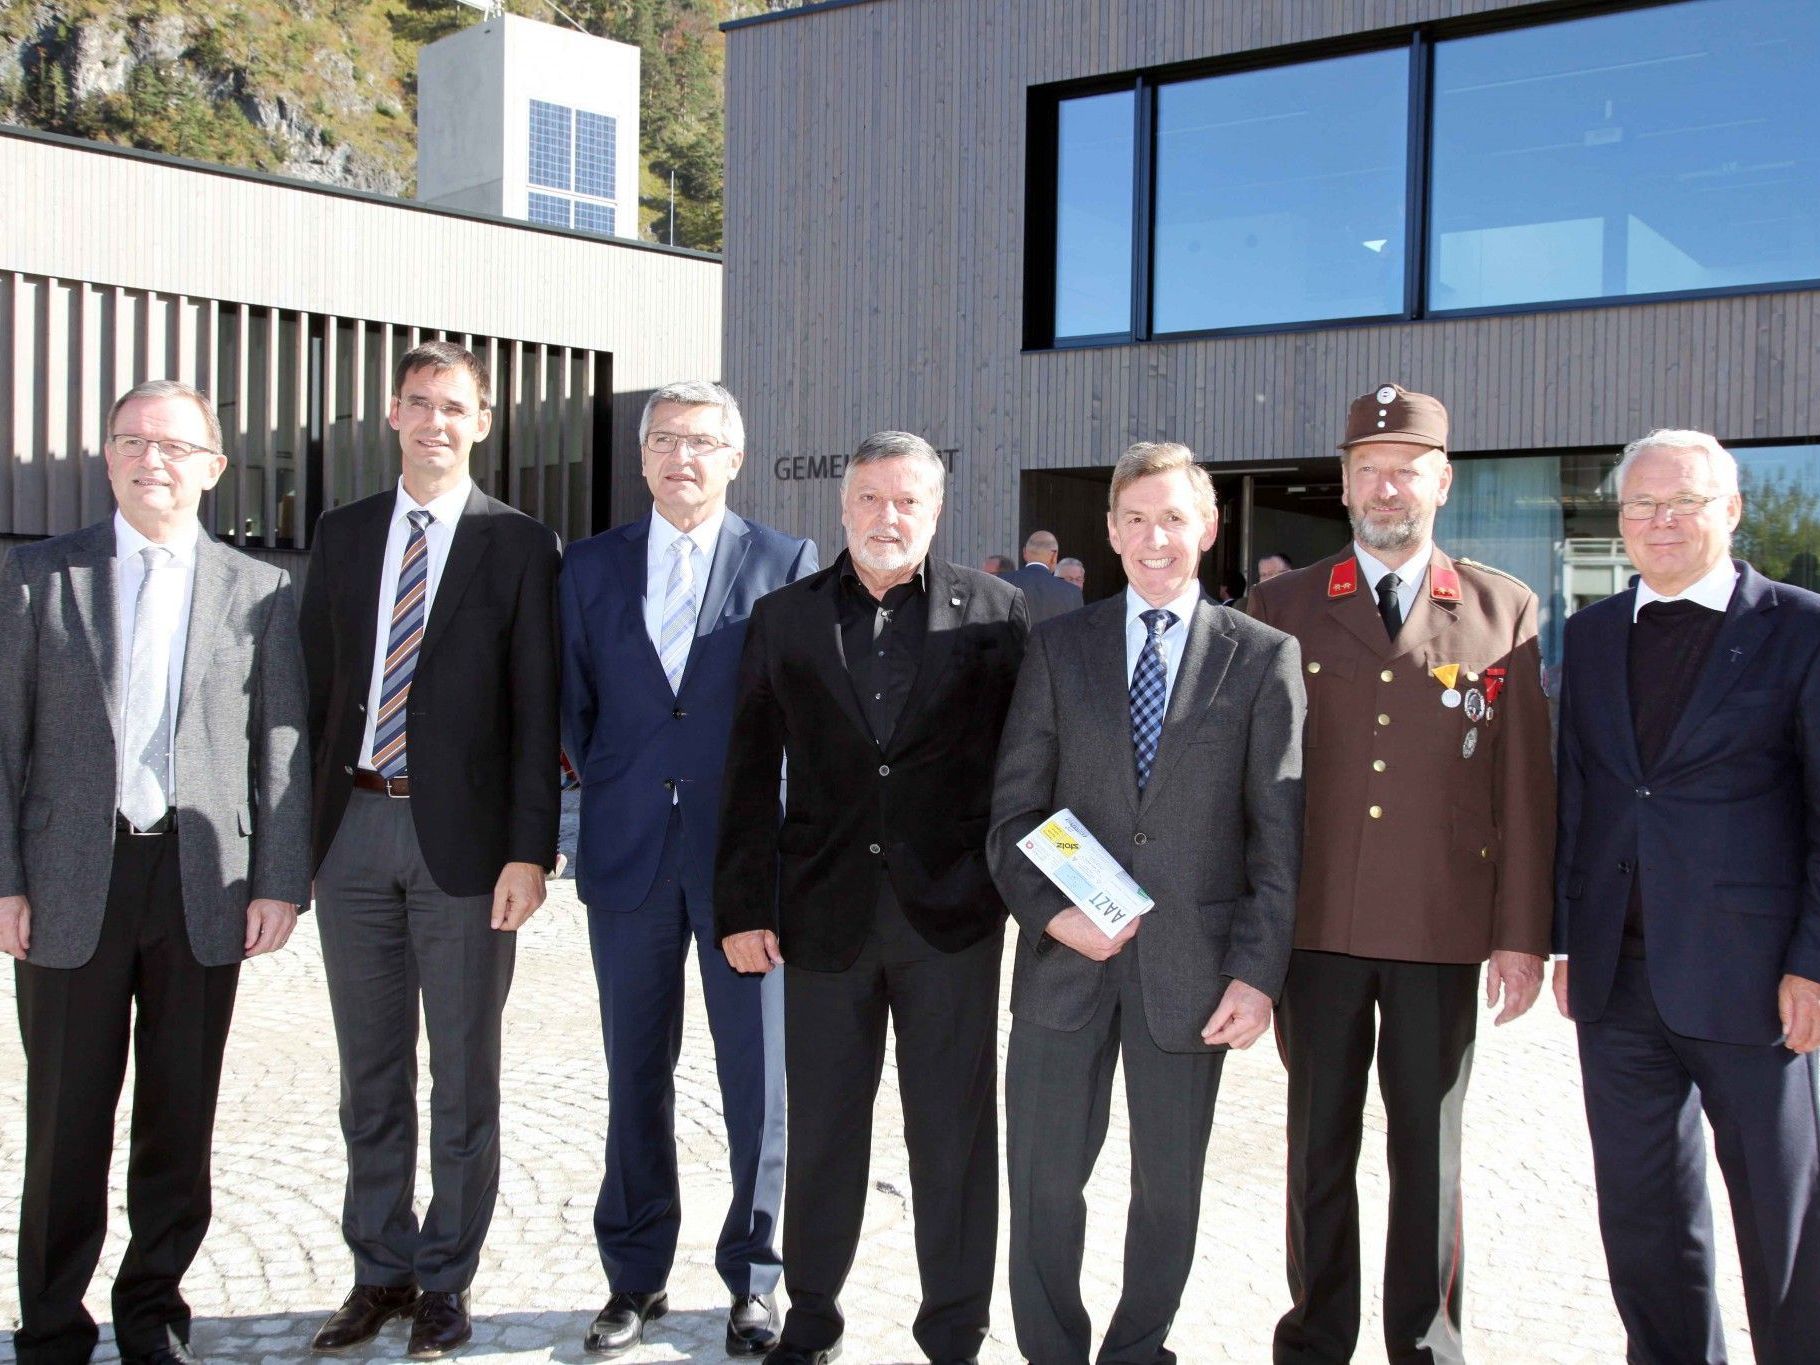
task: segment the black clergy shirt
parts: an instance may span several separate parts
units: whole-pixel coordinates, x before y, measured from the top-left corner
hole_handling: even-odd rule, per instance
[[[875,598],[857,576],[848,553],[843,551],[839,563],[839,621],[846,666],[862,710],[875,741],[881,748],[888,742],[910,692],[920,660],[927,619],[924,565],[919,565],[913,579],[887,590],[882,600]]]

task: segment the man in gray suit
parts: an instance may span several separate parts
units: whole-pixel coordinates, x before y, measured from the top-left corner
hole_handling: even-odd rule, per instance
[[[1006,1083],[1008,1168],[1011,1202],[1010,1286],[1018,1345],[1027,1359],[1049,1365],[1086,1365],[1091,1328],[1079,1289],[1085,1238],[1084,1188],[1106,1133],[1115,1064],[1125,1065],[1133,1178],[1121,1299],[1097,1358],[1104,1365],[1151,1365],[1176,1359],[1163,1345],[1191,1268],[1206,1152],[1225,1050],[1248,1047],[1266,1031],[1290,956],[1301,842],[1303,689],[1295,640],[1206,600],[1196,575],[1218,529],[1212,485],[1184,445],[1143,443],[1129,448],[1113,473],[1108,529],[1129,580],[1127,592],[1046,624],[1032,634],[999,752],[988,850],[993,876],[1019,926]],[[1069,808],[1156,901],[1152,910],[1109,938],[1027,859],[1017,844],[1060,808]]]
[[[25,1173],[19,1236],[20,1327],[13,1338],[21,1365],[87,1361],[99,1334],[82,1301],[104,1239],[114,1119],[130,1046],[137,1064],[126,1200],[132,1233],[112,1293],[115,1337],[123,1362],[189,1362],[190,1311],[178,1288],[210,1222],[209,1154],[220,1072],[241,959],[282,947],[308,894],[308,789],[303,671],[288,574],[218,544],[200,528],[198,502],[226,469],[219,423],[205,395],[170,380],[133,388],[109,412],[105,458],[119,511],[87,529],[15,549],[0,570],[0,949],[14,956],[18,1010],[27,1063]]]
[[[1033,627],[1053,617],[1077,609],[1084,604],[1081,588],[1057,576],[1060,543],[1052,532],[1039,530],[1030,534],[1023,547],[1024,566],[1004,576],[1025,593]]]

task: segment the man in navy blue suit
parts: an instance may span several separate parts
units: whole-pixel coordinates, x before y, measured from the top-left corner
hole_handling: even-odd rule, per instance
[[[589,921],[609,1075],[606,1168],[595,1212],[596,1237],[612,1294],[583,1343],[593,1355],[616,1356],[641,1343],[647,1322],[664,1315],[680,1220],[673,1079],[682,1039],[685,965],[691,940],[696,943],[727,1127],[733,1190],[717,1248],[716,1267],[732,1296],[726,1343],[729,1355],[761,1355],[778,1340],[773,1291],[782,1269],[775,1245],[783,1178],[784,1112],[782,977],[739,976],[717,948],[711,900],[720,790],[747,619],[757,598],[818,568],[816,545],[743,520],[726,508],[727,489],[743,463],[744,428],[736,399],[719,384],[688,380],[655,391],[640,418],[642,470],[655,502],[651,515],[576,544],[568,553],[560,583],[563,648],[562,708],[565,749],[583,782],[577,878]]]
[[[1622,536],[1641,580],[1567,622],[1560,723],[1555,995],[1563,1013],[1577,1022],[1603,1238],[1613,1290],[1634,1362],[1724,1362],[1727,1352],[1714,1289],[1714,1249],[1700,1113],[1705,1110],[1734,1211],[1753,1348],[1761,1365],[1812,1362],[1820,1337],[1820,1123],[1816,1110],[1816,1046],[1820,1044],[1820,595],[1769,580],[1728,551],[1742,511],[1735,459],[1706,433],[1657,430],[1628,446],[1618,470]]]

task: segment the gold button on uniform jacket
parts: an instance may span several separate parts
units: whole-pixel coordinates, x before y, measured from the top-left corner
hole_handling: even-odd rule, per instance
[[[1469,560],[1452,560],[1436,547],[1419,597],[1393,644],[1350,544],[1340,555],[1256,585],[1248,602],[1252,616],[1298,638],[1308,700],[1305,739],[1306,814],[1295,947],[1371,958],[1473,964],[1497,949],[1547,954],[1550,936],[1555,792],[1548,707],[1541,685],[1536,596],[1515,578]]]

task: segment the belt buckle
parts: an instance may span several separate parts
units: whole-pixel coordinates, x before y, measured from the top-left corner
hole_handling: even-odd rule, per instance
[[[404,775],[392,776],[382,775],[381,779],[384,785],[384,793],[388,799],[408,799],[409,795],[408,790],[393,792],[392,785],[395,780],[408,783],[408,776]]]

